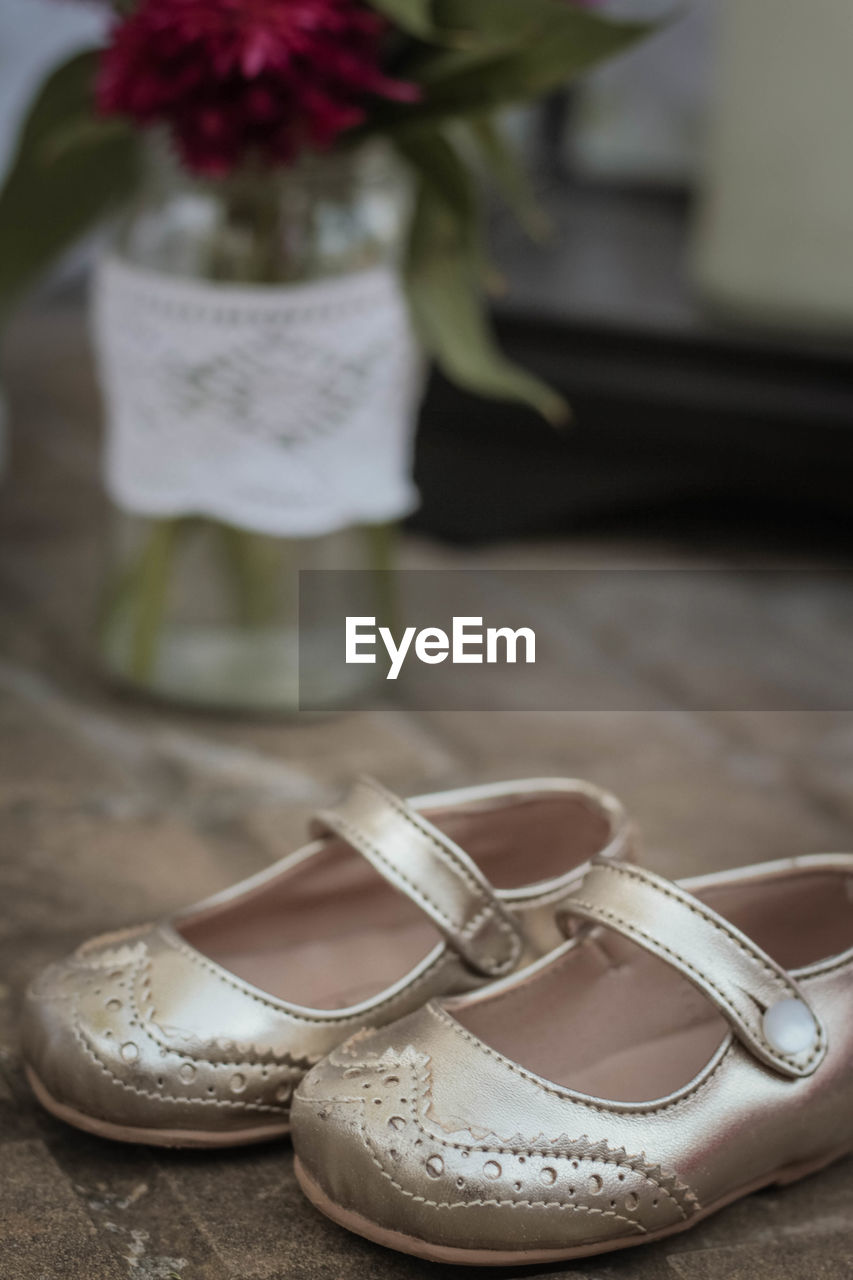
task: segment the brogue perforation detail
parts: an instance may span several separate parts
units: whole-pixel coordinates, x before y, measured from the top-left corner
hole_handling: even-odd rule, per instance
[[[683,1222],[700,1210],[699,1200],[674,1172],[599,1139],[593,1142],[586,1134],[574,1139],[564,1133],[553,1139],[516,1134],[508,1139],[492,1133],[475,1134],[470,1127],[447,1127],[435,1116],[429,1058],[408,1045],[400,1054],[388,1051],[354,1060],[348,1043],[330,1057],[330,1063],[344,1068],[344,1077],[353,1081],[353,1092],[315,1099],[320,1113],[340,1104],[357,1106],[359,1131],[374,1164],[398,1191],[417,1202],[444,1209],[490,1205],[512,1207],[539,1207],[605,1214],[628,1223],[639,1232],[647,1230],[629,1215],[640,1210],[643,1198],[652,1202],[645,1212],[665,1201]],[[383,1086],[395,1082],[406,1093],[388,1104],[400,1114],[390,1115],[385,1122],[397,1133],[411,1123],[419,1136],[414,1145],[422,1148],[423,1175],[460,1186],[485,1179],[512,1186],[514,1194],[437,1199],[403,1185],[391,1169],[395,1156],[392,1138],[387,1146],[374,1140],[370,1101],[383,1103]],[[607,1202],[604,1187],[608,1172],[624,1184]],[[555,1198],[543,1199],[542,1185],[553,1188]],[[474,1156],[479,1161],[463,1168],[462,1161]],[[599,1193],[606,1202],[600,1206],[592,1202]],[[427,1123],[431,1120],[443,1130],[439,1132]],[[535,1183],[538,1195],[533,1199],[531,1183]],[[448,1152],[459,1158],[450,1163]],[[377,1116],[384,1118],[386,1107]]]
[[[185,1051],[155,1033],[150,999],[139,1002],[136,987],[145,984],[150,958],[145,942],[141,941],[133,947],[105,951],[96,957],[104,963],[90,964],[95,957],[86,957],[71,968],[79,980],[67,997],[72,1013],[72,1034],[86,1056],[112,1083],[135,1096],[177,1105],[203,1106],[247,1113],[271,1114],[287,1119],[293,1092],[310,1063],[275,1061],[280,1070],[271,1079],[260,1081],[258,1071],[266,1065],[243,1058],[219,1061]],[[86,1019],[79,1002],[90,993],[79,985],[82,976],[90,986],[96,982],[104,985],[103,998],[116,1000],[118,1016],[124,1010],[122,1025],[107,1028],[103,1034],[111,1038],[124,1062],[124,1067],[113,1066],[103,1055],[94,1036],[86,1030]],[[187,1087],[178,1091],[168,1089],[139,1073],[136,1065],[140,1057],[140,1042],[142,1037],[158,1049],[165,1061],[167,1056],[193,1071],[192,1077],[181,1081]],[[250,1095],[262,1092],[281,1100],[268,1103]],[[249,1091],[250,1097],[232,1096],[239,1077],[239,1093]],[[197,1078],[196,1069],[207,1070],[207,1078]],[[199,1092],[204,1086],[210,1095],[205,1097]]]
[[[137,1096],[172,1103],[273,1114],[286,1119],[289,1109],[287,1105],[277,1106],[240,1100],[215,1097],[201,1097],[189,1094],[185,1096],[172,1094],[161,1090],[149,1090],[119,1076],[107,1062],[103,1060],[83,1030],[76,1026],[72,1033],[86,1056],[118,1087]]]
[[[295,1057],[288,1052],[271,1049],[260,1052],[256,1045],[247,1045],[245,1051],[234,1057],[213,1058],[185,1049],[179,1049],[166,1035],[161,1025],[157,1022],[151,989],[151,957],[147,955],[135,965],[130,979],[129,998],[140,1025],[152,1041],[169,1052],[194,1063],[202,1064],[215,1068],[220,1067],[259,1068],[277,1066],[292,1069],[296,1080],[320,1060],[322,1055]],[[237,1051],[237,1045],[233,1042],[216,1042],[226,1052]],[[137,980],[144,996],[141,1002],[136,999],[136,988]],[[175,1034],[186,1034],[176,1030]]]

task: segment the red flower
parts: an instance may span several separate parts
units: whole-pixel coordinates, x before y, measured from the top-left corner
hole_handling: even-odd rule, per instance
[[[289,163],[304,146],[327,147],[341,132],[362,122],[371,95],[410,101],[418,97],[417,87],[388,78],[381,70],[380,59],[387,23],[357,0],[142,0],[132,14],[118,23],[103,58],[98,87],[98,104],[103,113],[125,115],[144,126],[163,122],[170,127],[183,160],[193,171],[221,176],[251,157],[268,164]]]

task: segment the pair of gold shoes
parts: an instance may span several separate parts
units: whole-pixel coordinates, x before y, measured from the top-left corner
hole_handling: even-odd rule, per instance
[[[163,1145],[228,1146],[293,1134],[300,1184],[314,1204],[340,1224],[390,1247],[450,1263],[517,1264],[564,1260],[666,1237],[760,1186],[791,1181],[853,1149],[853,854],[816,855],[673,883],[635,865],[630,827],[619,801],[582,781],[541,780],[467,789],[405,801],[364,779],[341,806],[316,816],[312,842],[260,875],[167,921],[97,938],[40,975],[27,996],[23,1046],[31,1084],[44,1106],[63,1119],[102,1136]]]

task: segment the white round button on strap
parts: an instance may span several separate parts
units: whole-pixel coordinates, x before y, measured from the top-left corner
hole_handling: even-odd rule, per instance
[[[794,998],[783,998],[767,1010],[763,1017],[762,1027],[764,1036],[767,1042],[775,1051],[787,1055],[796,1055],[814,1047],[818,1036],[818,1028],[812,1013],[801,1000]]]

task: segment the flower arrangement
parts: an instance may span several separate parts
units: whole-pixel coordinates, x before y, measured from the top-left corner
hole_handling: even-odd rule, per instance
[[[526,401],[554,421],[566,415],[565,405],[551,389],[507,360],[494,344],[484,305],[488,271],[479,195],[478,171],[487,168],[522,212],[529,198],[522,172],[497,123],[503,109],[546,93],[598,61],[627,47],[648,28],[638,23],[615,23],[573,0],[115,0],[107,46],[81,53],[55,70],[39,92],[23,127],[15,160],[0,194],[0,317],[61,252],[133,198],[141,179],[142,134],[149,129],[165,130],[182,165],[201,180],[214,183],[246,171],[261,175],[291,166],[306,152],[350,149],[376,136],[385,138],[415,175],[415,197],[403,271],[411,312],[422,341],[450,377],[474,392]]]
[[[97,84],[97,104],[103,115],[123,115],[143,127],[161,123],[170,128],[179,155],[191,172],[221,178],[249,160],[272,166],[292,163],[304,147],[328,148],[341,134],[365,122],[371,99],[415,101],[420,95],[417,85],[392,78],[382,68],[383,43],[389,23],[355,0],[145,0],[114,28],[112,43],[104,53]]]

